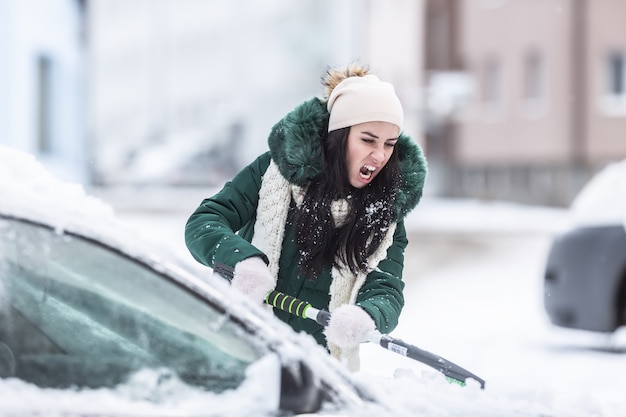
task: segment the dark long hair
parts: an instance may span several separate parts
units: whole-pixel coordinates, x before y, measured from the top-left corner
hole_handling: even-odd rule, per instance
[[[303,276],[314,279],[327,268],[337,262],[343,263],[353,273],[367,270],[367,258],[374,253],[381,243],[390,225],[395,219],[395,203],[400,181],[398,155],[397,148],[385,166],[371,183],[360,189],[352,187],[349,182],[346,158],[347,143],[350,127],[329,132],[323,140],[324,167],[320,175],[309,184],[302,204],[296,211],[294,221],[296,240],[300,255],[300,271]],[[350,212],[346,221],[341,227],[335,227],[330,204],[337,199],[344,199],[350,204]]]

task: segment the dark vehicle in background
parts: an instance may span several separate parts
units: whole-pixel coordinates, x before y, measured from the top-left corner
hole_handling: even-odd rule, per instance
[[[544,280],[544,306],[552,323],[562,327],[589,331],[611,333],[626,324],[626,160],[609,165],[593,177],[589,183],[585,185],[573,202],[569,213],[571,217],[567,229],[555,237],[548,255]]]

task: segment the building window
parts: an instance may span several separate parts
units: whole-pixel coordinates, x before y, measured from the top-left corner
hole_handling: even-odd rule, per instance
[[[603,113],[612,116],[626,116],[626,51],[615,51],[608,54],[605,63],[606,71],[605,69],[606,78],[605,87],[601,99],[601,106]]]
[[[496,103],[499,98],[499,87],[500,69],[498,63],[494,60],[489,60],[486,65],[484,73],[483,94],[483,98],[485,103]]]
[[[530,117],[538,117],[544,114],[547,109],[547,74],[545,61],[542,54],[539,51],[535,50],[528,53],[524,59],[523,78],[523,98],[524,114]]]
[[[52,80],[52,65],[51,60],[48,56],[42,55],[37,58],[36,66],[37,88],[36,104],[37,140],[37,151],[41,154],[48,154],[52,152],[52,138],[51,132],[52,128],[51,124],[52,118],[51,100]]]
[[[623,97],[626,93],[625,85],[626,83],[626,53],[612,53],[609,58],[609,95],[617,97]]]
[[[481,91],[484,114],[485,118],[492,121],[499,118],[501,116],[503,108],[503,95],[502,88],[503,86],[502,71],[500,63],[496,58],[490,58],[485,63],[482,76],[482,93]]]

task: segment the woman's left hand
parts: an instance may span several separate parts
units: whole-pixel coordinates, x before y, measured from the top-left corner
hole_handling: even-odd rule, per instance
[[[339,307],[332,312],[330,321],[324,332],[328,342],[334,344],[343,349],[352,348],[363,342],[367,341],[367,334],[375,329],[375,324],[373,320],[367,312],[358,306],[345,304]]]

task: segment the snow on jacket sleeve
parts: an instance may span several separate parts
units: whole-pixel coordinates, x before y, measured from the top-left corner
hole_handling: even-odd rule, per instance
[[[264,173],[269,165],[270,157],[269,152],[262,155],[241,171],[216,194],[204,200],[187,221],[185,229],[185,242],[193,257],[199,262],[212,268],[217,264],[227,265],[234,268],[235,264],[244,259],[254,256],[261,256],[267,263],[267,257],[258,249],[237,233],[243,228],[252,228],[256,217],[256,211],[258,203],[258,195]]]
[[[404,284],[402,277],[405,249],[408,244],[404,224],[401,220],[397,225],[392,246],[388,249],[386,258],[382,260],[374,270],[369,273],[357,296],[356,304],[366,310],[375,321],[377,329],[382,333],[389,333],[394,330],[398,323],[399,316],[404,305],[404,298],[403,294]]]

